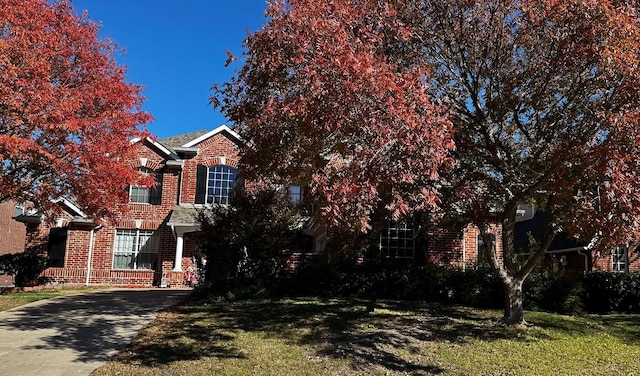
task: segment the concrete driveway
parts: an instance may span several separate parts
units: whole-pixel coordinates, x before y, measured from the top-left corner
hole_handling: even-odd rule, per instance
[[[73,375],[86,375],[106,362],[116,353],[125,347],[142,327],[154,318],[159,311],[176,303],[189,294],[191,290],[155,289],[113,289],[40,301],[0,313],[0,374],[9,376],[36,375],[40,376]]]

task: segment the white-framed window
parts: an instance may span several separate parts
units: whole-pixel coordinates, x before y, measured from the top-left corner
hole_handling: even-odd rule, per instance
[[[627,272],[627,248],[622,246],[615,246],[612,251],[612,270],[615,272]]]
[[[235,168],[225,165],[216,165],[209,167],[202,165],[197,165],[195,204],[229,204],[230,199],[233,191],[236,186],[237,172]]]
[[[128,229],[117,229],[114,250],[113,269],[138,270],[149,270],[155,268],[157,255],[158,237],[154,231],[150,230]]]
[[[381,231],[380,238],[379,248],[383,256],[389,258],[395,258],[412,259],[415,255],[415,245],[414,232],[413,228],[406,223],[403,222],[399,223],[391,223]]]
[[[162,173],[155,173],[154,177],[156,185],[152,187],[149,187],[133,185],[129,187],[129,191],[130,203],[138,203],[161,204]],[[145,167],[140,167],[138,170],[141,175],[146,177],[154,173],[154,171]]]
[[[217,165],[208,168],[207,189],[206,203],[228,204],[232,191],[235,187],[236,181],[236,169],[225,165]]]

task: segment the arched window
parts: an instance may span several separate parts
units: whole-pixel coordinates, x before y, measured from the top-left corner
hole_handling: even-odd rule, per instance
[[[232,167],[224,165],[217,165],[209,167],[198,165],[196,195],[196,203],[203,204],[203,203],[214,204],[228,204],[233,190],[236,185],[236,169]]]

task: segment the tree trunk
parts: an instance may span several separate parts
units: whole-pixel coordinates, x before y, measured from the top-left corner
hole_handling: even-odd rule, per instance
[[[503,322],[509,325],[525,324],[523,308],[523,281],[510,277],[503,281],[505,300]]]

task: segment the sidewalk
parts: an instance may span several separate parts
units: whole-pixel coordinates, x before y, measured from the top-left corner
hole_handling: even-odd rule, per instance
[[[0,373],[9,376],[28,376],[87,375],[94,369],[99,367],[127,345],[141,328],[155,317],[158,312],[176,303],[189,294],[191,290],[161,289],[113,289],[40,301],[0,313]]]

